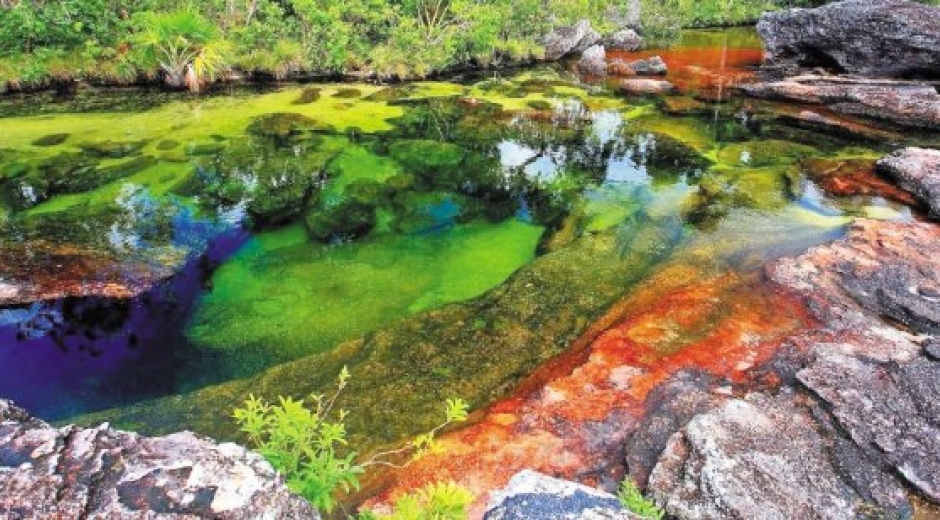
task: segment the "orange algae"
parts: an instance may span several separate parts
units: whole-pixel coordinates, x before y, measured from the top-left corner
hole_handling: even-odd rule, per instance
[[[650,392],[672,375],[686,369],[708,373],[736,385],[754,384],[758,367],[772,357],[785,337],[813,325],[801,302],[794,298],[776,292],[754,274],[742,275],[731,272],[708,274],[690,266],[678,265],[665,268],[615,306],[566,352],[531,375],[512,395],[489,408],[478,423],[442,436],[442,451],[384,477],[393,484],[367,505],[379,508],[399,494],[433,481],[454,480],[476,494],[470,517],[481,518],[491,491],[504,487],[512,475],[525,468],[593,484],[620,476],[623,443],[645,414],[645,401]]]

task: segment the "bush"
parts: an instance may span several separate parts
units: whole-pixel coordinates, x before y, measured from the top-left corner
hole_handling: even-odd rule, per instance
[[[652,501],[644,497],[634,482],[630,479],[626,477],[621,483],[618,490],[617,496],[621,503],[627,510],[636,515],[645,519],[654,520],[661,520],[665,515],[664,511]]]
[[[447,399],[445,409],[445,419],[440,425],[408,442],[400,449],[379,453],[362,462],[356,462],[358,453],[348,447],[345,422],[347,411],[334,409],[351,376],[345,366],[339,375],[337,389],[332,396],[318,395],[310,396],[311,408],[304,401],[282,396],[278,398],[278,404],[273,405],[251,395],[245,402],[244,406],[235,410],[233,416],[254,447],[286,478],[288,487],[306,498],[318,509],[329,512],[336,506],[335,491],[348,491],[359,488],[358,476],[370,467],[379,465],[394,466],[395,462],[388,459],[409,454],[413,460],[440,449],[435,437],[442,429],[452,424],[465,421],[469,407],[462,399]],[[418,505],[439,505],[437,499],[458,497],[449,486],[415,498]],[[405,506],[412,507],[414,503],[406,501]],[[454,505],[453,499],[442,503]]]

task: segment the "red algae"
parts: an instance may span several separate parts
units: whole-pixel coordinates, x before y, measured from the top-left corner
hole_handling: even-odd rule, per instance
[[[481,518],[490,492],[504,486],[512,475],[525,468],[588,483],[609,482],[620,475],[623,443],[644,415],[646,398],[655,387],[677,372],[688,369],[709,373],[732,384],[750,384],[758,366],[770,359],[786,336],[813,325],[800,300],[776,292],[755,274],[744,276],[730,272],[709,275],[693,267],[679,265],[663,269],[615,306],[566,352],[531,375],[511,396],[489,408],[478,423],[441,437],[442,451],[395,472],[388,480],[395,483],[367,505],[380,508],[395,496],[434,481],[453,480],[473,491],[477,498],[471,510],[471,518]]]
[[[612,52],[608,54],[608,62],[620,61],[629,62],[654,56],[660,56],[665,62],[669,70],[666,79],[685,92],[699,93],[704,99],[711,100],[722,99],[731,94],[730,87],[753,79],[756,67],[761,62],[763,50],[759,48],[737,48],[706,47],[702,48],[681,48],[643,51],[637,52]]]
[[[836,196],[878,196],[912,207],[917,207],[921,204],[909,193],[876,172],[876,159],[837,159],[820,158],[804,161],[803,169],[811,179],[827,192]]]

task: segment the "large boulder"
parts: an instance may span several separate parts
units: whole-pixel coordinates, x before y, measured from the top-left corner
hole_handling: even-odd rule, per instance
[[[558,28],[548,35],[545,40],[545,58],[552,61],[561,59],[571,55],[581,53],[597,43],[601,38],[600,34],[592,28],[590,21],[585,19],[572,26]]]
[[[259,518],[311,519],[319,517],[309,503],[289,491],[281,478],[261,456],[232,443],[218,444],[187,432],[152,439],[112,429],[106,425],[87,429],[71,426],[53,428],[6,401],[0,400],[0,518],[105,518],[122,519],[151,518],[206,518],[229,519]]]
[[[845,0],[814,9],[794,9],[768,13],[762,16],[757,28],[765,43],[765,61],[768,66],[792,73],[796,69],[821,67],[837,73],[852,73],[873,76],[904,77],[919,76],[940,77],[940,9],[905,0]]]
[[[638,518],[623,508],[617,497],[583,485],[550,477],[530,470],[525,470],[513,476],[506,488],[493,494],[484,518],[488,520],[525,520],[537,518],[547,520],[569,520],[583,519],[587,520],[618,519],[628,520]]]
[[[911,147],[899,150],[882,159],[878,164],[879,169],[893,178],[905,189],[912,193],[930,208],[932,215],[936,218],[940,218],[940,150]]]

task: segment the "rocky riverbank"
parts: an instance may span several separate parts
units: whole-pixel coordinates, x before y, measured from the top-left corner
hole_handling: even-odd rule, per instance
[[[54,428],[7,401],[0,400],[0,518],[194,518],[239,519],[252,518],[315,519],[320,517],[306,501],[290,492],[282,479],[261,456],[231,443],[219,444],[185,431],[153,439],[113,429],[106,424],[93,428],[66,427]]]

